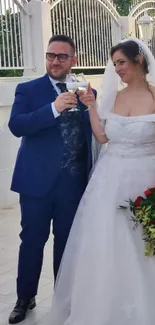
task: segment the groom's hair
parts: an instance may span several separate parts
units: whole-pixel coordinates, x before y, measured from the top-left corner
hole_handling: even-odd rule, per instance
[[[138,55],[142,55],[143,57],[143,65],[142,63],[143,72],[146,74],[150,73],[149,72],[147,60],[145,56],[145,53],[141,52],[141,50],[139,46],[135,41],[131,40],[123,42],[122,42],[111,48],[111,53],[110,51],[111,58],[112,58],[115,52],[120,51],[134,64],[136,64],[138,63],[137,58]]]
[[[61,42],[68,43],[72,49],[74,54],[75,54],[75,46],[74,42],[72,38],[66,35],[64,35],[58,34],[60,35],[53,35],[49,40],[48,46],[49,45],[53,42]]]

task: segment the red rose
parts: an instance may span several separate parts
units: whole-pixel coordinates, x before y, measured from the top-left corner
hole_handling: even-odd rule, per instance
[[[149,189],[144,192],[144,193],[146,196],[152,194],[151,189],[150,191]]]
[[[139,195],[135,201],[135,205],[136,207],[140,207],[142,201],[144,201],[144,198],[140,196]]]

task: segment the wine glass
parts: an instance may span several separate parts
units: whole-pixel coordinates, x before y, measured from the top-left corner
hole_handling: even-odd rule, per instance
[[[66,86],[68,91],[69,92],[73,94],[77,91],[78,88],[77,83],[78,82],[74,82],[74,80],[71,82],[66,82]],[[80,110],[76,107],[77,108],[73,108],[69,110],[70,112],[72,111],[76,111]]]
[[[75,74],[76,81],[78,82],[78,89],[86,93],[87,92],[89,83],[86,79],[83,73],[79,73],[81,74],[76,74],[78,75]]]
[[[85,93],[87,93],[88,88],[89,84],[89,83],[85,77],[86,76],[82,73],[76,75],[75,73],[75,77],[78,83],[78,89],[84,92]],[[84,110],[86,111],[90,110],[88,109],[88,108]]]
[[[83,74],[77,74],[79,75],[74,74],[70,74],[70,76],[69,76],[71,80],[71,81],[66,82],[66,86],[68,91],[73,94],[78,90],[78,89],[83,91],[86,92],[87,92],[88,87],[89,83],[88,82],[85,78]],[[79,111],[78,107],[74,108],[73,108],[68,111]],[[82,80],[80,81],[79,79],[81,78]]]

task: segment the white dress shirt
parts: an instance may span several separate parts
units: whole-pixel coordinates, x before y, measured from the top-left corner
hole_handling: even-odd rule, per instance
[[[49,78],[53,86],[57,93],[58,94],[62,93],[61,92],[61,91],[57,85],[56,84],[61,82],[58,80],[56,80],[52,78],[49,76]],[[61,115],[60,114],[56,109],[54,103],[55,102],[51,103],[51,107],[53,112],[54,117],[56,118]],[[70,82],[72,81],[72,80],[71,76],[68,76],[67,79],[66,79],[62,82],[66,82],[66,80]]]

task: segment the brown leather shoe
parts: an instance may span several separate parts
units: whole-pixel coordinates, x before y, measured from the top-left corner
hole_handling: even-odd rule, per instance
[[[14,308],[9,317],[9,323],[11,324],[15,324],[20,322],[24,320],[26,316],[27,311],[30,310],[31,310],[36,307],[36,303],[35,298],[30,298],[32,299],[22,300],[18,299]]]

